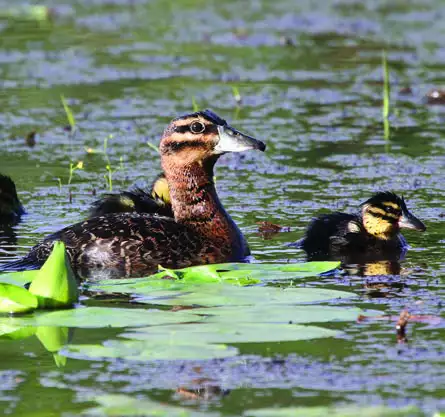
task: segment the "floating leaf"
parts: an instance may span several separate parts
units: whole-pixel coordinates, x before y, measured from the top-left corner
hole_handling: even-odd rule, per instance
[[[351,307],[338,307],[315,305],[293,306],[285,305],[278,307],[272,303],[268,305],[240,306],[227,306],[208,308],[198,308],[184,311],[183,313],[205,315],[203,322],[220,323],[288,323],[320,323],[336,321],[357,321],[359,317],[379,315],[378,311],[370,312],[365,312],[359,308]]]
[[[81,328],[124,327],[133,327],[186,322],[202,320],[200,316],[192,317],[185,312],[179,311],[175,312],[171,311],[159,310],[132,309],[101,307],[87,307],[73,309],[48,312],[38,312],[29,317],[11,317],[0,318],[0,326],[5,325],[18,327],[29,326],[77,327]]]
[[[142,340],[146,340],[152,343],[155,341],[161,342],[163,341],[168,344],[184,344],[191,340],[195,343],[252,343],[275,342],[307,340],[311,339],[338,336],[341,332],[320,327],[289,324],[251,323],[225,322],[214,322],[210,323],[194,323],[179,325],[168,325],[160,327],[140,328],[133,332],[124,333],[122,336],[132,339]]]
[[[46,261],[30,285],[29,291],[33,294],[37,296],[39,303],[39,308],[65,308],[70,307],[78,301],[79,292],[78,294],[77,282],[66,253],[64,243],[60,241],[55,241],[51,254]]]
[[[334,417],[407,417],[424,416],[418,408],[412,407],[404,407],[393,409],[381,406],[371,407],[362,407],[352,406],[350,407],[299,407],[277,408],[267,408],[247,411],[242,415],[245,417],[327,417],[325,416]]]
[[[176,341],[172,344],[168,339],[164,338],[160,340],[134,341],[118,341],[106,342],[106,345],[69,345],[60,352],[69,358],[97,360],[107,358],[117,358],[129,360],[143,361],[152,360],[203,360],[207,359],[231,357],[236,356],[238,352],[238,349],[221,344],[211,344],[183,340],[180,343]]]
[[[38,302],[36,296],[35,296],[22,287],[10,284],[4,283],[0,283],[0,313],[24,313],[32,311],[37,308]]]
[[[141,417],[217,417],[221,414],[211,412],[207,410],[202,412],[197,411],[185,408],[172,406],[155,402],[148,399],[134,398],[124,395],[113,394],[115,395],[108,395],[96,396],[90,400],[94,400],[101,406],[87,410],[84,414],[88,416],[121,417],[132,417],[136,416]]]
[[[3,274],[0,274],[0,283],[6,283],[13,284],[19,286],[23,286],[33,281],[39,271],[37,270],[31,270],[29,271],[11,272]]]
[[[242,287],[226,285],[203,285],[185,286],[182,291],[168,290],[153,291],[150,296],[144,296],[136,299],[140,302],[159,305],[210,306],[234,305],[238,306],[247,305],[260,305],[271,304],[278,305],[317,302],[341,298],[355,298],[355,294],[347,292],[317,288],[307,288],[295,287],[283,289],[274,287],[255,286],[253,287]]]

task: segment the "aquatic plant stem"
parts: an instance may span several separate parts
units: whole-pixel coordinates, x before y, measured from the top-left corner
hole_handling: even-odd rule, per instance
[[[384,49],[382,52],[383,83],[383,110],[382,108],[383,118],[384,136],[385,140],[390,140],[390,125],[389,121],[390,105],[390,91],[389,76],[389,72],[386,52]]]

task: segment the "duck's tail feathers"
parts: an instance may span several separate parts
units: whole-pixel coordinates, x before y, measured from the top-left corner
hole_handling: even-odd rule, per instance
[[[292,243],[286,244],[286,246],[290,247],[297,248],[301,249],[303,245],[305,239],[303,238],[302,238],[297,241]]]
[[[20,259],[6,263],[0,265],[0,272],[16,272],[28,270],[34,270],[39,269],[42,265],[36,260],[29,257],[25,257]]]

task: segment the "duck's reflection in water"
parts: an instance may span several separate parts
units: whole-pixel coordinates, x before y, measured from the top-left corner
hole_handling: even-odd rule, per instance
[[[379,261],[371,262],[360,264],[342,264],[342,268],[345,274],[352,277],[353,276],[363,278],[363,287],[368,297],[373,298],[382,298],[395,296],[406,288],[407,288],[407,284],[403,280],[403,275],[406,275],[408,269],[402,267],[399,260],[381,260]]]

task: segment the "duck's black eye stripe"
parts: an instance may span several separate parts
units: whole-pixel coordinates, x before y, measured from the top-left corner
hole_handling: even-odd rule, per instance
[[[184,148],[190,148],[188,149],[195,148],[204,147],[206,146],[205,142],[201,141],[173,141],[168,143],[167,147],[172,151],[178,151]]]
[[[175,126],[174,131],[178,133],[186,133],[190,132],[190,126],[188,125],[184,125],[180,126]],[[213,125],[205,125],[205,130],[200,134],[209,133],[215,133],[215,135],[218,131],[217,126]]]
[[[369,211],[370,214],[374,217],[379,218],[385,220],[389,222],[395,222],[398,220],[392,217],[386,216],[384,214],[376,213],[372,211]]]

